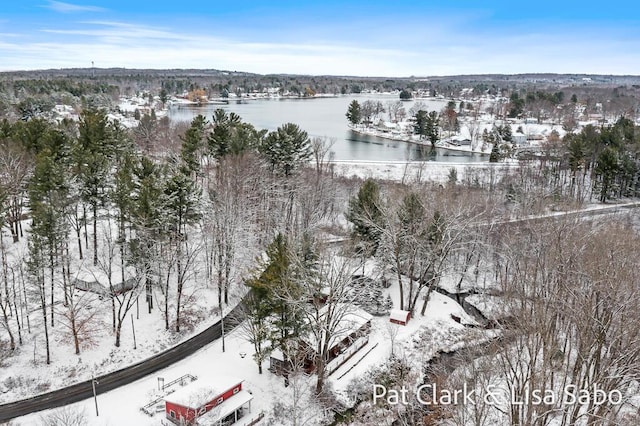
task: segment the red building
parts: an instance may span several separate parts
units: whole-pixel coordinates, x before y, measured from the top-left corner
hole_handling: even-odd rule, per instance
[[[327,336],[326,331],[322,332],[320,337],[312,332],[295,342],[295,351],[302,361],[301,368],[308,374],[314,373],[316,369],[317,347],[328,338],[329,340],[325,370],[325,374],[329,375],[348,360],[358,351],[368,343],[371,326],[372,316],[360,308],[353,305],[341,304],[334,304],[333,309],[343,312],[339,316],[339,320],[332,328],[332,332]],[[271,353],[269,370],[278,375],[286,375],[295,369],[290,359],[286,360],[281,351],[276,350]],[[327,305],[319,310],[319,324],[327,311]],[[318,338],[322,338],[322,342],[318,342]]]
[[[182,425],[196,425],[200,424],[213,425],[230,425],[242,418],[248,419],[251,411],[251,402],[253,395],[247,391],[242,389],[242,380],[228,377],[218,379],[216,384],[205,383],[201,384],[192,383],[170,394],[165,397],[165,405],[166,417],[175,424]]]
[[[393,323],[405,326],[409,321],[411,317],[410,311],[406,311],[397,309],[392,309],[390,312],[390,322]]]

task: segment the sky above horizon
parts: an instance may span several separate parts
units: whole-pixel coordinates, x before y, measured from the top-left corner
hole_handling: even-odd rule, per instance
[[[119,67],[130,68],[194,68],[252,72],[261,74],[280,73],[322,75],[379,76],[431,76],[435,75],[541,73],[640,74],[640,6],[631,1],[613,0],[596,4],[590,2],[541,0],[534,2],[459,0],[436,0],[276,1],[164,1],[84,0],[64,1],[42,0],[3,0],[0,6],[0,71],[58,68]]]

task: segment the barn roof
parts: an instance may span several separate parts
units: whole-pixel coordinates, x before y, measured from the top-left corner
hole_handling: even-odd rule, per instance
[[[390,312],[390,320],[405,322],[408,320],[408,317],[410,313],[411,312],[398,309],[392,309]]]
[[[165,401],[193,409],[197,409],[208,403],[233,387],[244,381],[236,377],[225,376],[216,377],[215,383],[204,382],[200,383],[196,382],[185,386],[166,396]]]
[[[253,399],[253,395],[246,390],[242,390],[198,418],[198,424],[203,426],[210,425],[217,425],[219,421],[235,411]]]
[[[337,303],[331,306],[327,304],[318,311],[318,323],[325,323],[324,317],[328,314],[328,308],[338,312],[333,314],[334,322],[331,326],[332,332],[329,344],[329,348],[333,347],[346,337],[359,329],[373,318],[370,314],[359,307],[355,305],[342,303]],[[312,348],[316,348],[318,341],[319,335],[311,332],[307,336],[306,341],[310,344]],[[326,332],[322,331],[322,339],[325,340]]]

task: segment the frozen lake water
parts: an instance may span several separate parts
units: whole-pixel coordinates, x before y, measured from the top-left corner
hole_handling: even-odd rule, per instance
[[[469,162],[488,161],[488,156],[421,146],[414,144],[355,133],[348,128],[348,123],[345,115],[350,102],[355,99],[361,103],[367,100],[380,101],[386,107],[388,102],[395,102],[399,100],[397,95],[344,95],[346,96],[291,99],[269,99],[229,100],[228,104],[210,104],[203,106],[172,106],[169,111],[169,116],[172,121],[189,121],[199,113],[211,120],[214,109],[221,108],[239,115],[244,121],[252,124],[259,129],[274,130],[281,125],[288,122],[296,123],[312,137],[320,137],[335,138],[336,141],[332,148],[336,160],[372,160],[376,161],[395,160],[418,160],[448,162]],[[446,100],[430,100],[420,100],[427,105],[428,109],[440,111],[446,104]],[[403,105],[407,113],[415,101],[404,101]]]

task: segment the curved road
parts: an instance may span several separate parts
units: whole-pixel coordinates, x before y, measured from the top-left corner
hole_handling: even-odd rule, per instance
[[[104,393],[135,381],[155,372],[165,368],[190,355],[222,336],[220,320],[202,332],[162,353],[125,368],[95,378],[99,383],[99,392]],[[73,403],[93,397],[92,382],[88,380],[74,385],[22,400],[0,405],[0,424],[12,419],[38,411],[55,408]],[[239,304],[225,316],[225,332],[231,331],[240,321],[243,315]]]

